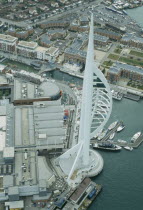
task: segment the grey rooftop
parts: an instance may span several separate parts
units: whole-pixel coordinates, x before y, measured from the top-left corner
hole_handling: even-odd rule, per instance
[[[132,72],[137,73],[141,75],[143,75],[143,68],[135,66],[122,63],[118,62],[117,62],[112,66],[110,67],[109,72],[110,73],[118,74],[121,70],[126,70]]]

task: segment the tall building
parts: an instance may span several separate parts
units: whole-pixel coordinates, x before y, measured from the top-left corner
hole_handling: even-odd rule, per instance
[[[74,186],[82,178],[86,176],[95,176],[100,173],[103,167],[103,160],[99,153],[90,149],[90,139],[92,138],[103,128],[110,116],[112,108],[112,98],[109,86],[104,76],[97,66],[94,60],[94,44],[93,21],[93,13],[91,19],[91,23],[89,37],[88,47],[86,61],[85,71],[84,76],[82,97],[81,104],[80,126],[79,128],[78,143],[67,151],[62,155],[61,155],[59,159],[59,163],[61,167],[63,172],[67,175],[67,181],[69,185]]]

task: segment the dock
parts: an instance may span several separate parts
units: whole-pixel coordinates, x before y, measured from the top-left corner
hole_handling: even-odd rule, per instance
[[[90,199],[87,197],[82,204],[83,205],[79,205],[81,206],[77,209],[79,210],[84,210],[88,209],[88,208],[96,198],[102,189],[102,186],[98,184],[95,184],[96,190],[97,190],[94,196]]]
[[[112,144],[117,145],[123,147],[127,146],[131,147],[136,148],[143,142],[143,134],[134,142],[124,142],[112,141]],[[121,122],[120,122],[114,127],[116,128],[114,128],[106,134],[106,136],[102,138],[102,140],[100,141],[96,138],[92,138],[91,140],[91,144],[98,143],[106,143],[110,136],[111,135],[115,132],[116,132],[117,128],[123,123]]]
[[[105,138],[104,136],[100,142],[105,142],[109,139],[110,135],[112,135],[115,131],[116,133],[117,128],[122,125],[122,121],[120,122],[118,122],[116,126],[105,135]],[[98,139],[93,137],[91,140],[91,143],[97,143],[98,142],[99,144],[99,141],[97,140]]]
[[[143,141],[143,134],[134,142],[124,142],[126,143],[122,142],[114,142],[112,143],[122,147],[129,146],[130,147],[137,148]]]
[[[138,95],[136,95],[132,93],[126,92],[128,93],[124,94],[124,97],[135,101],[139,101],[140,100],[140,96]]]
[[[88,208],[93,202],[99,194],[102,189],[102,186],[92,181],[91,180],[90,178],[86,178],[85,177],[86,181],[82,182],[73,192],[66,201],[66,205],[64,205],[62,209],[65,210],[73,209],[78,210],[84,210],[88,209]],[[55,209],[60,209],[58,208],[57,208]]]

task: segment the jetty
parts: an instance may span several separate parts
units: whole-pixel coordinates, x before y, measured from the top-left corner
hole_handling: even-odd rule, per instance
[[[115,141],[113,142],[112,140],[112,144],[117,145],[123,147],[127,146],[131,147],[136,148],[143,142],[143,134],[134,142],[121,142]],[[120,123],[118,123],[116,127],[109,132],[107,134],[100,142],[102,143],[106,143],[109,138],[109,137],[112,133],[116,132],[117,128],[121,125],[121,121]],[[98,139],[96,138],[92,138],[91,141],[92,145],[94,143],[99,143]]]
[[[124,97],[135,101],[139,101],[140,100],[140,96],[132,93],[126,92],[128,93],[124,94]]]
[[[100,142],[105,142],[109,139],[110,135],[111,135],[115,132],[116,132],[118,127],[122,125],[123,122],[121,121],[119,122],[118,122],[116,126],[111,130],[102,138]],[[100,143],[99,142],[97,138],[92,138],[91,141],[91,143],[98,143],[96,142]]]
[[[127,146],[131,147],[136,148],[143,142],[143,134],[134,142],[113,142],[113,144],[117,144],[116,145],[124,147]]]

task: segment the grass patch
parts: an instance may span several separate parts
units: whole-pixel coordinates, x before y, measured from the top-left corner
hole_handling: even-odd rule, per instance
[[[132,65],[135,65],[143,67],[143,61],[141,61],[130,59],[125,57],[121,57],[120,56],[119,61]]]
[[[122,49],[116,48],[114,51],[114,53],[119,54],[121,53]]]
[[[108,66],[110,66],[108,67],[112,66],[113,62],[109,60],[110,61],[105,61],[104,60],[103,65]]]
[[[118,60],[119,58],[119,56],[114,54],[110,54],[108,57],[109,59]]]
[[[131,50],[129,54],[134,55],[139,57],[143,57],[143,53],[141,52],[136,51],[132,50]]]

